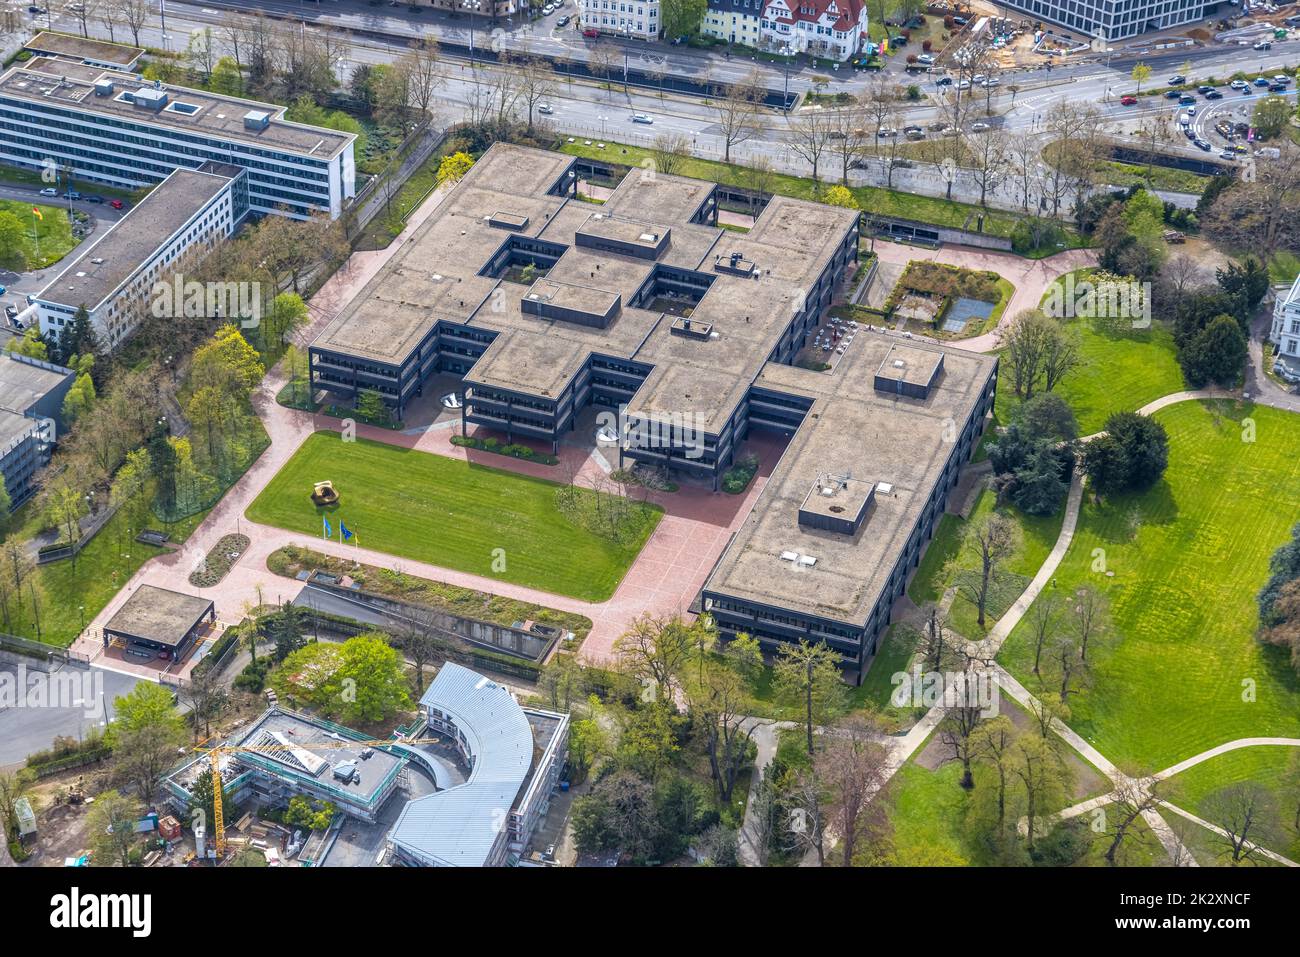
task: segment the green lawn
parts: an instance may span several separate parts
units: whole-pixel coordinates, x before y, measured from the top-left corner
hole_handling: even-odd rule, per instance
[[[1284,776],[1295,748],[1276,746],[1264,746],[1237,750],[1211,758],[1171,778],[1164,786],[1164,791],[1175,804],[1216,824],[1206,803],[1206,798],[1217,789],[1242,782],[1255,782],[1266,788],[1273,796],[1275,805],[1262,821],[1259,841],[1269,849],[1293,858],[1300,856],[1300,834],[1294,830],[1296,803],[1300,798],[1286,787]]]
[[[1114,412],[1135,410],[1157,398],[1186,388],[1171,332],[1163,325],[1155,323],[1148,329],[1130,329],[1117,334],[1083,318],[1068,321],[1067,326],[1078,338],[1080,363],[1054,389],[1076,412],[1081,434],[1087,435],[1101,430],[1107,417]],[[1010,363],[1004,362],[1000,368],[995,413],[998,423],[1005,424],[1011,421],[1020,403],[1013,390]]]
[[[1070,725],[1113,761],[1153,772],[1220,743],[1250,735],[1300,736],[1300,681],[1282,652],[1257,643],[1255,594],[1265,580],[1270,555],[1285,540],[1297,515],[1281,490],[1300,488],[1300,417],[1270,408],[1219,402],[1185,402],[1155,414],[1170,434],[1170,464],[1164,479],[1153,489],[1098,505],[1085,502],[1072,545],[1058,571],[1056,588],[1063,593],[1087,583],[1107,595],[1118,641],[1113,651],[1095,662],[1092,689],[1072,699]],[[1032,690],[1039,685],[1032,675],[1028,617],[1003,646],[1000,660]],[[1256,441],[1242,441],[1243,419],[1253,419]],[[1111,577],[1091,571],[1101,556]]]
[[[938,600],[952,582],[943,573],[948,562],[956,555],[958,569],[973,571],[979,567],[978,555],[971,549],[961,549],[961,537],[970,521],[977,521],[995,510],[1016,522],[1022,533],[1021,546],[1004,565],[1001,579],[995,588],[986,616],[986,624],[991,625],[1006,610],[1037,572],[1058,538],[1064,514],[1063,506],[1055,515],[1043,517],[1029,515],[1009,505],[998,508],[995,493],[986,488],[980,494],[968,520],[945,513],[908,590],[909,597],[917,604]],[[949,616],[949,625],[968,638],[981,637],[976,606],[960,595],[954,599]]]
[[[335,432],[318,432],[311,436],[248,508],[248,519],[317,537],[322,531],[322,512],[309,499],[314,482],[330,479],[341,494],[340,504],[329,512],[335,537],[344,520],[364,547],[453,569],[591,601],[605,600],[612,594],[661,517],[661,508],[638,504],[631,512],[633,527],[619,544],[572,524],[555,506],[559,484],[454,459],[364,440],[344,444]]]
[[[24,584],[24,600],[9,607],[7,630],[13,634],[63,647],[72,643],[80,632],[147,560],[165,552],[161,549],[134,541],[132,537],[141,530],[139,514],[133,518],[130,509],[123,508],[98,532],[77,557],[76,562],[65,560],[38,566],[33,574],[39,599],[38,614],[34,615],[30,596]],[[207,516],[209,509],[168,526],[152,518],[145,520],[148,526],[167,530],[174,542],[183,542]],[[33,525],[41,524],[33,517],[29,518]]]
[[[33,270],[53,264],[61,259],[78,244],[72,233],[71,226],[66,208],[38,204],[36,208],[40,211],[42,218],[38,219],[33,214],[33,205],[29,202],[13,200],[0,200],[0,212],[8,212],[16,216],[23,226],[23,239],[19,247],[25,258],[25,269]],[[36,231],[33,237],[33,225]]]

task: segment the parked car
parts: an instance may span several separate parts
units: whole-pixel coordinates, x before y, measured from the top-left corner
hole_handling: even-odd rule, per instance
[[[1264,77],[1257,77],[1253,82],[1254,87],[1268,87],[1271,81]]]
[[[553,107],[548,103],[544,102],[539,104],[537,108],[539,113],[545,115],[552,115],[554,112]]]
[[[1225,148],[1219,152],[1220,158],[1227,160],[1235,161],[1238,155],[1231,149]]]
[[[917,62],[923,65],[931,65],[936,61],[932,54],[925,53],[918,55]]]
[[[1275,82],[1268,85],[1268,90],[1273,93],[1282,93],[1287,91],[1287,88],[1285,84]]]
[[[949,86],[953,84],[952,78],[948,76],[941,76],[935,80],[936,86]]]
[[[84,198],[88,203],[97,204],[103,204],[105,201],[103,196],[97,195],[91,195]]]
[[[1206,100],[1216,100],[1224,98],[1222,92],[1216,89],[1211,89],[1204,94]]]
[[[1164,92],[1164,97],[1168,99],[1177,99],[1181,97],[1182,93],[1176,89],[1172,89]]]
[[[1273,81],[1280,84],[1285,85],[1290,84],[1291,77],[1285,74],[1278,74],[1273,77]]]
[[[1126,95],[1121,98],[1121,104],[1125,106],[1133,106],[1137,104],[1138,100],[1136,96],[1132,95]]]
[[[634,113],[631,118],[631,121],[635,123],[646,124],[653,124],[653,119],[650,115],[643,113]]]
[[[593,28],[587,28],[583,30],[582,35],[586,38],[599,38],[599,31]]]
[[[1000,80],[996,77],[989,76],[983,80],[980,85],[989,88],[995,87],[1000,84]]]
[[[571,18],[567,15],[562,15],[557,21],[557,27],[563,27],[567,26]]]
[[[114,199],[109,202],[110,207],[116,210],[121,210],[125,208],[125,205],[123,201],[119,199]]]
[[[1198,85],[1197,92],[1201,94],[1204,94],[1215,88],[1213,86],[1206,84]]]
[[[82,200],[82,194],[77,191],[69,190],[66,195],[69,200],[78,201]]]
[[[555,8],[552,4],[546,4],[542,9],[542,16],[548,16],[553,13]]]
[[[877,132],[877,137],[886,138],[895,136],[897,132],[894,128],[886,127],[882,127]]]
[[[1242,90],[1248,90],[1250,86],[1248,82],[1242,79],[1236,79],[1230,82],[1230,87],[1235,90],[1241,91]]]
[[[986,131],[990,129],[990,124],[982,121],[973,124],[971,128],[972,131],[977,133]]]
[[[47,187],[40,190],[40,195],[45,196],[58,196],[58,190],[53,187]]]

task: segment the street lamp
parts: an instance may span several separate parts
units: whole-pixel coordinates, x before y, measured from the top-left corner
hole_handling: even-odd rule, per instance
[[[461,7],[469,13],[470,19],[470,34],[469,55],[472,67],[474,59],[474,34],[475,16],[480,11],[482,4],[481,0],[461,0]]]

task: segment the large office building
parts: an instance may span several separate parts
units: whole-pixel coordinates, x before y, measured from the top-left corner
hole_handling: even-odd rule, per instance
[[[149,308],[154,308],[155,283],[169,276],[187,252],[207,250],[229,237],[249,211],[248,172],[238,167],[208,163],[199,170],[177,169],[130,211],[95,240],[83,246],[48,285],[34,296],[33,303],[42,333],[57,338],[82,306],[86,309],[99,342],[111,351],[133,333]],[[182,297],[168,286],[168,303],[161,303],[179,322],[184,313]]]
[[[0,471],[10,498],[11,508],[16,508],[28,500],[36,488],[34,477],[38,470],[48,463],[55,444],[64,400],[75,378],[73,370],[11,352],[0,352]]]
[[[254,213],[274,213],[300,218],[319,212],[337,218],[355,192],[354,135],[287,121],[283,107],[143,80],[138,74],[79,63],[64,57],[38,56],[0,73],[0,161],[42,170],[52,163],[81,179],[129,190],[160,183],[177,168],[195,169],[211,162],[246,169],[249,207]]]
[[[463,780],[436,780],[437,791],[408,802],[387,837],[398,862],[416,866],[498,866],[519,858],[548,809],[567,757],[569,715],[520,706],[509,688],[464,667],[445,662],[420,699],[420,723],[411,733],[413,739],[431,735],[447,742],[468,772]],[[443,773],[435,763],[425,766],[437,778]],[[408,751],[417,761],[423,752],[413,747]]]
[[[599,207],[576,198],[579,159],[499,144],[493,147],[311,347],[311,382],[343,403],[370,389],[384,396],[400,416],[435,370],[463,375],[465,421],[519,438],[557,442],[587,405],[620,412],[620,457],[717,482],[753,429],[793,437],[754,508],[709,579],[702,598],[725,634],[747,630],[770,647],[809,636],[831,641],[852,673],[869,661],[910,568],[915,567],[993,405],[998,360],[890,334],[862,332],[830,373],[791,364],[816,333],[837,285],[857,268],[858,212],[785,197],[771,197],[746,234],[717,226],[718,186],[712,183],[634,169]]]
[[[1162,30],[1201,20],[1208,12],[1218,8],[1218,0],[1006,0],[1005,6],[1025,12],[1050,23],[1066,27],[1091,38],[1099,37],[1108,42],[1129,38],[1144,32]]]

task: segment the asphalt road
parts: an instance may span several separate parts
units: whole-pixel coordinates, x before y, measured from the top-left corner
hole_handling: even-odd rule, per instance
[[[39,660],[0,652],[0,686],[6,690],[0,701],[0,767],[21,763],[28,754],[50,747],[58,735],[82,739],[93,729],[101,729],[114,715],[112,703],[115,698],[129,693],[139,679],[105,669],[66,665],[51,676]],[[12,691],[21,676],[25,676],[27,693],[15,701]],[[35,690],[38,686],[57,691],[55,696],[38,697]]]

